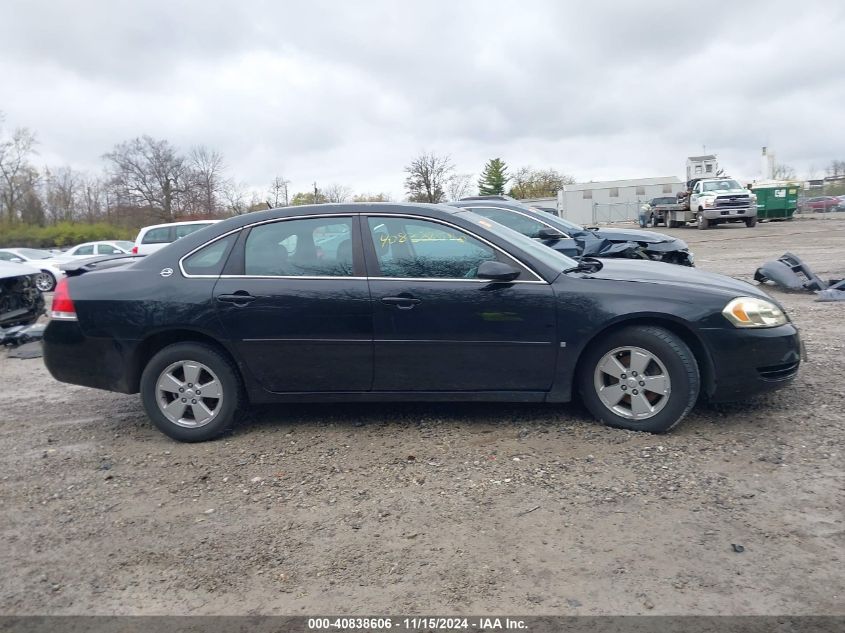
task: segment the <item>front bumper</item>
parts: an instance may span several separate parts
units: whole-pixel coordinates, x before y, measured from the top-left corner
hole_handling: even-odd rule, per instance
[[[798,330],[789,322],[781,327],[755,329],[723,328],[703,329],[701,333],[710,352],[713,365],[713,380],[708,393],[709,399],[714,402],[742,400],[754,394],[778,389],[788,384],[796,377],[802,358],[802,345]]]
[[[710,220],[726,220],[742,218],[748,218],[756,216],[757,212],[756,208],[724,208],[713,207],[709,208],[702,208],[701,210],[705,219]]]

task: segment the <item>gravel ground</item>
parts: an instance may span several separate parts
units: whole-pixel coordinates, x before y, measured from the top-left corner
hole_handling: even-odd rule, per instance
[[[3,546],[0,550],[0,611],[7,614],[500,613],[509,614],[845,614],[842,445],[845,438],[845,346],[842,339],[845,305],[813,303],[813,296],[774,292],[802,330],[809,356],[793,386],[749,402],[719,407],[699,405],[671,435],[655,436],[605,428],[593,422],[579,405],[342,405],[262,408],[225,440],[196,445],[175,444],[150,426],[137,398],[54,383],[39,360],[0,359],[0,530]],[[760,224],[752,230],[736,224],[701,233],[693,228],[666,230],[689,241],[701,268],[750,280],[756,266],[791,249],[824,278],[845,276],[845,219]]]

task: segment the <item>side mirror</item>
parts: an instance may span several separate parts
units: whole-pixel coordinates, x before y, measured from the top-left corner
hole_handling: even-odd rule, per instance
[[[512,266],[501,262],[488,260],[481,263],[478,268],[476,276],[480,279],[486,279],[491,281],[504,282],[509,282],[519,277],[520,271]]]
[[[537,234],[537,238],[543,240],[557,240],[562,239],[566,236],[560,231],[556,229],[547,227],[539,230]]]

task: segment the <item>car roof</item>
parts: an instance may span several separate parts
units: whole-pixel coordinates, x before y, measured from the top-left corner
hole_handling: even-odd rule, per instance
[[[420,218],[447,221],[464,230],[479,233],[498,247],[508,251],[507,244],[509,240],[498,232],[478,223],[479,218],[471,216],[472,207],[458,208],[447,204],[378,202],[360,203],[333,203],[266,209],[232,217],[194,232],[169,245],[133,262],[129,265],[137,269],[157,270],[165,266],[172,267],[177,259],[185,256],[194,250],[225,236],[250,226],[295,218],[307,218],[311,216],[337,216],[369,214],[383,216],[416,216]],[[547,264],[528,252],[525,257],[534,264],[536,270],[542,271],[546,274],[557,274],[561,271],[552,271]],[[498,206],[507,203],[495,201]]]
[[[144,226],[140,230],[141,233],[150,229],[157,228],[186,225],[217,223],[222,221],[218,219],[209,219],[207,220],[181,221]]]

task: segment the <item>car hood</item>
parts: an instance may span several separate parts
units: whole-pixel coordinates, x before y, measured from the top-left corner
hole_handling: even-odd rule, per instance
[[[772,300],[767,294],[752,284],[723,275],[707,272],[694,268],[652,261],[622,259],[618,260],[604,259],[601,270],[584,275],[587,278],[681,286],[696,288],[733,296],[753,296]]]
[[[0,261],[0,278],[6,278],[17,277],[25,275],[32,275],[39,274],[41,271],[27,264],[2,261]]]
[[[679,239],[667,235],[654,232],[631,229],[605,228],[601,228],[590,232],[600,238],[608,239],[614,241],[627,241],[642,242],[651,244],[662,243],[674,243],[678,244],[678,248],[687,248],[686,243]]]

